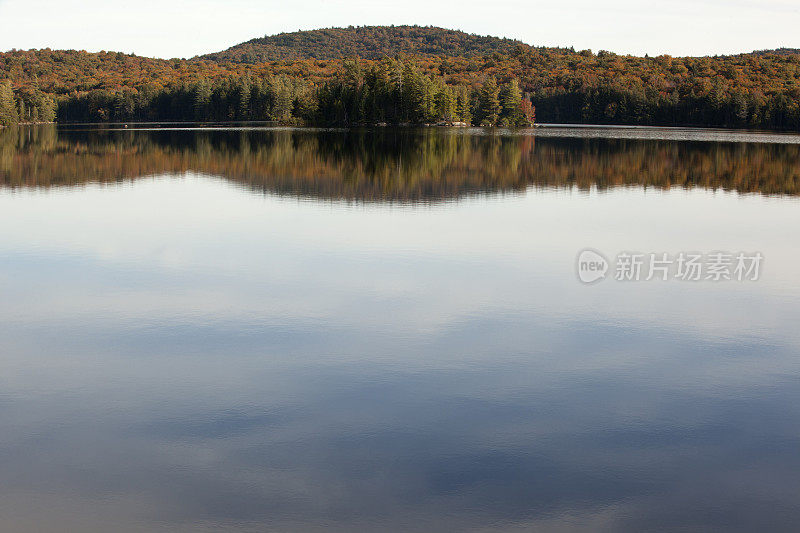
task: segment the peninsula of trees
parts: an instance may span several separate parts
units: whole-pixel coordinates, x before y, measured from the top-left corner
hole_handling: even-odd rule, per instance
[[[48,50],[12,51],[0,54],[0,124],[57,120],[63,122],[194,121],[278,121],[284,123],[331,125],[454,123],[491,126],[524,126],[536,119],[540,122],[653,125],[691,125],[800,131],[800,54],[791,48],[720,57],[641,57],[566,48],[532,47],[520,42],[430,27],[391,26],[330,29],[291,33],[255,39],[219,53],[188,59],[159,60],[120,53]]]

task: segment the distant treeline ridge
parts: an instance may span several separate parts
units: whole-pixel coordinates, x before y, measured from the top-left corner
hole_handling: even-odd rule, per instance
[[[51,121],[71,122],[142,121],[269,120],[301,124],[338,125],[458,122],[474,125],[524,125],[532,122],[535,107],[538,122],[650,125],[689,125],[800,131],[800,54],[787,50],[715,57],[640,57],[565,48],[537,48],[513,41],[479,37],[437,28],[369,27],[302,32],[254,40],[227,51],[189,60],[160,60],[119,53],[46,50],[0,52],[0,123]],[[357,59],[346,59],[348,53],[361,56]]]

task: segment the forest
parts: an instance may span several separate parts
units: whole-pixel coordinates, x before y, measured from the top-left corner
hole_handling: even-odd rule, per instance
[[[526,46],[522,42],[510,39],[476,35],[442,28],[414,26],[372,26],[334,28],[286,33],[254,39],[234,46],[224,51],[205,55],[204,59],[250,63],[258,63],[283,59],[343,59],[355,57],[366,59],[379,59],[403,54],[421,57],[473,57],[489,55],[493,53],[510,53],[517,46]]]
[[[800,131],[800,54],[787,49],[717,57],[642,57],[567,48],[532,47],[512,40],[477,36],[436,28],[402,27],[369,27],[302,32],[252,40],[228,51],[189,59],[160,60],[121,53],[48,50],[12,51],[0,54],[0,124],[23,122],[238,121],[275,121],[280,123],[343,126],[386,124],[457,124],[512,127],[526,126],[534,122],[724,127]]]

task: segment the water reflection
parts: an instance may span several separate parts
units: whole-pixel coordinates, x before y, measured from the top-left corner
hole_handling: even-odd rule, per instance
[[[73,185],[95,182],[106,183],[162,174],[198,173],[219,176],[255,190],[286,195],[367,201],[434,201],[472,194],[522,191],[529,187],[569,187],[606,189],[621,186],[644,186],[664,189],[696,187],[768,194],[797,195],[800,191],[800,144],[723,142],[726,135],[718,132],[705,134],[711,141],[690,142],[632,139],[630,131],[620,138],[600,138],[595,130],[577,130],[566,137],[552,137],[560,130],[547,130],[547,135],[479,135],[474,131],[409,130],[383,129],[366,131],[278,130],[58,130],[52,127],[0,131],[0,182],[9,187]],[[758,141],[760,137],[729,133],[736,139]],[[692,132],[691,139],[703,139],[702,133]],[[652,129],[638,135],[652,136]]]
[[[800,519],[800,373],[798,199],[785,189],[776,197],[677,188],[613,187],[643,177],[635,171],[619,179],[617,163],[641,158],[639,168],[673,177],[675,169],[717,188],[736,175],[774,186],[791,182],[793,147],[640,141],[531,139],[423,132],[356,134],[329,132],[60,132],[33,129],[3,147],[0,216],[0,529],[11,531],[605,531],[649,530],[792,531]],[[766,256],[763,277],[758,283],[578,283],[573,269],[576,251],[590,245],[603,251],[758,250]],[[589,175],[604,192],[564,189]],[[370,202],[295,201],[297,196]],[[523,189],[526,194],[473,194]]]

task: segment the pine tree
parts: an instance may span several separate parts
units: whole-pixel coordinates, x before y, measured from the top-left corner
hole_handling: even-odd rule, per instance
[[[205,121],[209,119],[210,109],[210,104],[212,92],[211,88],[205,80],[202,80],[194,86],[192,91],[193,93],[194,119],[200,121]]]
[[[426,76],[422,76],[421,80],[422,82],[422,98],[423,102],[422,107],[422,121],[427,123],[435,120],[435,94],[434,85],[430,78]]]
[[[53,122],[56,118],[56,103],[52,97],[41,92],[39,111],[39,120],[43,122]]]
[[[9,126],[18,123],[18,116],[13,91],[10,82],[0,83],[0,125]]]
[[[520,106],[522,100],[522,96],[517,79],[513,79],[503,86],[500,92],[500,102],[502,107],[501,116],[502,125],[513,127],[523,125],[524,117],[522,117]]]
[[[496,82],[493,77],[489,77],[482,87],[480,95],[477,117],[480,125],[485,126],[493,126],[497,125],[501,108],[499,98],[499,90]]]
[[[423,82],[417,70],[411,63],[407,63],[403,70],[402,98],[403,102],[403,120],[408,122],[417,123],[425,120],[425,94]]]
[[[472,121],[472,96],[468,87],[460,87],[457,95],[456,106],[456,112],[458,119],[468,125],[471,125]]]
[[[250,107],[251,87],[251,83],[249,77],[244,78],[239,80],[238,87],[238,117],[242,120],[249,120],[253,119]]]
[[[273,103],[270,113],[270,120],[288,120],[291,116],[293,105],[293,100],[292,89],[290,86],[290,81],[283,76],[272,78],[271,89],[274,96]]]
[[[455,98],[452,89],[439,80],[439,82],[436,87],[434,97],[434,120],[443,120],[449,122],[453,121],[455,113]]]

